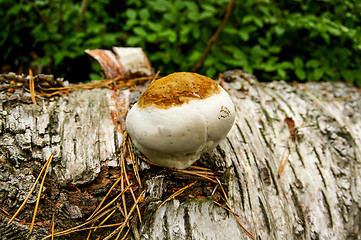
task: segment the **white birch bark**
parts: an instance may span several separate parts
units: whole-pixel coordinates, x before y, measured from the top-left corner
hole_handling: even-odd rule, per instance
[[[237,120],[228,136],[207,158],[216,165],[225,169],[228,186],[227,193],[231,206],[244,226],[258,239],[361,239],[361,200],[361,97],[358,88],[345,83],[311,83],[299,84],[280,82],[260,83],[250,75],[240,71],[225,72],[223,86],[230,94],[237,108]],[[31,104],[29,93],[18,91],[11,94],[4,91],[0,93],[0,208],[13,213],[22,202],[39,172],[33,170],[40,168],[53,151],[57,150],[50,174],[58,192],[48,198],[55,203],[60,195],[65,204],[59,214],[59,219],[68,217],[65,227],[80,221],[88,214],[84,205],[92,203],[93,209],[97,202],[96,197],[82,189],[97,179],[109,177],[101,175],[103,167],[109,169],[117,166],[116,156],[122,141],[122,134],[116,131],[111,115],[114,105],[110,100],[113,93],[108,89],[94,89],[70,92],[69,96],[37,99],[38,105]],[[165,195],[166,180],[163,176],[155,174],[146,184],[149,201],[145,207],[145,218],[138,230],[140,239],[249,239],[231,214],[213,203],[212,198],[169,201],[157,211],[157,205]],[[17,223],[6,225],[8,219],[6,215],[0,218],[0,235],[4,239],[21,239],[28,228]],[[88,202],[75,201],[68,191],[61,191],[70,182],[81,190],[75,194]],[[124,91],[120,97],[125,105],[134,100],[134,95]],[[34,239],[41,238],[46,232],[46,223],[33,235]],[[288,162],[279,178],[278,173],[282,161],[289,155]],[[295,128],[291,135],[285,119],[295,123]],[[32,214],[31,207],[27,207],[19,218]],[[28,200],[30,205],[35,202],[35,195]],[[7,84],[3,79],[2,86]]]

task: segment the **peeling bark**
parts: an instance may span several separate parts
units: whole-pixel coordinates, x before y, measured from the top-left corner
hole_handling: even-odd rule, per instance
[[[224,178],[228,184],[226,189],[230,203],[243,225],[258,239],[360,239],[361,216],[361,95],[356,87],[341,82],[295,84],[282,82],[260,83],[252,76],[241,71],[225,72],[223,86],[230,94],[236,106],[237,114],[236,122],[226,139],[211,153],[205,155],[202,161],[211,161],[211,165],[225,170]],[[53,151],[57,150],[39,209],[37,231],[32,237],[45,236],[50,223],[52,210],[42,206],[53,206],[61,199],[61,205],[57,207],[58,229],[64,229],[83,221],[95,208],[118,174],[116,156],[122,141],[122,136],[115,125],[111,107],[115,106],[110,100],[114,95],[110,89],[94,89],[70,92],[69,96],[36,99],[39,105],[31,105],[30,94],[16,89],[15,93],[0,92],[0,208],[11,213],[21,204],[44,163]],[[162,174],[143,164],[147,171],[147,200],[142,207],[145,211],[143,220],[134,231],[134,237],[138,234],[141,239],[249,239],[231,213],[213,203],[213,198],[173,199],[157,210],[157,207],[168,194],[166,190],[171,184]],[[0,235],[5,239],[21,239],[29,228],[16,222],[6,226],[9,216],[0,217]],[[35,200],[35,193],[18,218],[27,221],[32,213]],[[282,174],[278,176],[280,165],[289,156]],[[134,95],[127,93],[118,95],[129,98],[134,103]],[[294,130],[284,121],[294,121]],[[64,239],[75,238],[67,235]]]

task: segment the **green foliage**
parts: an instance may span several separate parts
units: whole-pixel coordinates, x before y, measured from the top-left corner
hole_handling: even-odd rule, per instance
[[[89,63],[88,57],[84,57],[84,49],[104,48],[109,49],[113,46],[140,46],[145,50],[152,64],[157,69],[162,67],[162,74],[178,71],[190,71],[201,56],[210,38],[222,21],[229,0],[205,0],[201,1],[179,0],[128,0],[123,2],[114,0],[91,1],[86,9],[82,7],[82,2],[44,0],[26,3],[0,0],[0,8],[9,10],[0,12],[2,21],[0,35],[0,49],[3,54],[1,65],[10,64],[17,68],[39,64],[58,74],[70,78],[72,71],[83,72],[87,77],[95,78],[100,76],[92,72],[99,71],[99,65],[75,67],[79,62]],[[217,73],[228,69],[239,68],[255,74],[261,80],[274,80],[327,81],[344,80],[361,85],[361,5],[359,1],[345,0],[295,0],[291,1],[245,0],[236,2],[229,20],[207,57],[199,72],[214,78]]]
[[[80,2],[76,3],[68,0],[62,1],[55,1],[43,0],[31,2],[25,1],[20,1],[17,3],[13,1],[0,0],[0,8],[8,11],[0,11],[1,24],[0,39],[0,50],[3,54],[2,55],[1,65],[8,64],[14,68],[18,68],[40,66],[45,67],[44,71],[53,72],[65,77],[68,75],[88,77],[90,70],[89,61],[84,52],[85,49],[104,48],[108,48],[114,45],[118,45],[119,40],[123,35],[121,28],[116,21],[121,13],[113,13],[110,8],[110,0],[97,1],[91,4],[83,11],[82,7]]]

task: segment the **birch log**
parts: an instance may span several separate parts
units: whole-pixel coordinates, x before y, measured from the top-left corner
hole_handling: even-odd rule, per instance
[[[361,98],[359,89],[349,84],[340,82],[298,83],[273,82],[260,84],[252,75],[237,70],[224,72],[222,85],[230,94],[236,106],[237,114],[236,122],[226,139],[212,152],[205,157],[212,165],[225,169],[226,191],[232,208],[245,228],[257,239],[361,239],[361,200]],[[36,230],[31,239],[40,239],[47,235],[52,213],[56,212],[57,226],[59,230],[68,228],[84,221],[94,209],[117,176],[117,156],[123,136],[117,129],[126,114],[118,114],[114,119],[114,113],[119,107],[113,100],[127,107],[134,102],[139,94],[128,90],[116,91],[104,88],[69,92],[69,96],[37,98],[38,105],[31,104],[30,93],[18,89],[14,93],[4,90],[0,93],[0,205],[3,216],[0,216],[0,239],[23,239],[27,237],[28,226],[20,223],[31,219],[36,198],[34,193],[16,221],[6,226],[10,216],[6,212],[13,214],[25,198],[47,158],[56,150],[39,209]],[[214,203],[212,198],[174,199],[157,209],[159,204],[166,194],[167,180],[163,175],[155,172],[146,180],[147,200],[144,204],[144,219],[131,236],[136,239],[249,239],[232,214]],[[7,89],[8,84],[3,76],[2,89]],[[62,239],[75,239],[70,235]],[[284,171],[279,171],[284,164]]]

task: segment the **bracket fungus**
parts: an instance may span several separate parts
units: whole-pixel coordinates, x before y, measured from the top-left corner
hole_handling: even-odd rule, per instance
[[[221,140],[228,134],[235,120],[235,107],[228,93],[214,81],[209,78],[195,73],[181,72],[177,72],[159,79],[150,84],[138,101],[129,112],[126,119],[126,127],[132,141],[139,151],[143,153],[151,162],[164,166],[182,169],[186,168],[199,159],[202,153],[209,151],[216,147]]]

